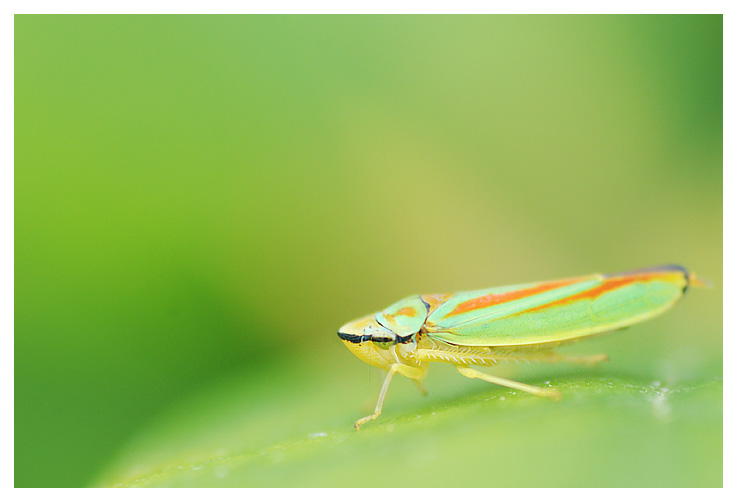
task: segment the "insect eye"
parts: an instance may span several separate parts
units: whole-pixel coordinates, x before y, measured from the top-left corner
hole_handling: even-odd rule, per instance
[[[379,336],[375,336],[377,337],[372,337],[372,342],[379,348],[384,350],[388,349],[395,343],[395,339],[391,337]]]

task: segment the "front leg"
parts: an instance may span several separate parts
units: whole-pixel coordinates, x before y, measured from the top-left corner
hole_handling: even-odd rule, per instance
[[[354,427],[357,431],[365,423],[369,421],[374,420],[380,415],[385,397],[392,378],[399,368],[399,364],[394,364],[389,369],[381,390],[378,401],[373,414],[360,419],[355,422]]]

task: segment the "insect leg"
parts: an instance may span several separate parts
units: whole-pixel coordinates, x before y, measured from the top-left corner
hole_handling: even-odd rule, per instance
[[[423,396],[427,396],[427,390],[422,379],[412,379],[413,381],[416,385]]]
[[[605,354],[598,354],[587,356],[573,356],[565,355],[550,351],[551,352],[532,353],[528,354],[520,353],[518,357],[520,360],[524,360],[540,362],[557,363],[561,362],[575,364],[581,364],[591,366],[603,362],[608,362],[610,358]]]
[[[557,389],[549,388],[543,388],[529,385],[500,377],[490,375],[465,366],[457,366],[458,371],[463,375],[469,378],[474,378],[483,380],[495,384],[515,389],[533,394],[538,396],[547,397],[558,400],[563,397]]]
[[[575,364],[582,364],[590,366],[603,362],[609,362],[609,357],[605,354],[598,354],[587,356],[568,356],[564,355],[556,354],[558,361]]]
[[[383,404],[388,388],[393,376],[398,371],[399,365],[394,363],[389,369],[381,390],[376,407],[373,414],[362,418],[356,421],[354,425],[355,430],[359,430],[362,425],[367,422],[376,419],[381,413]]]

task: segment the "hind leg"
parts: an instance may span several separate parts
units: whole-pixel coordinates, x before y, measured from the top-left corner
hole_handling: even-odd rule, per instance
[[[465,366],[457,366],[457,370],[465,377],[479,379],[495,384],[526,392],[537,396],[546,397],[556,400],[560,400],[562,396],[558,390],[553,388],[542,388],[487,374]]]
[[[562,362],[574,364],[581,364],[591,366],[604,362],[608,362],[610,358],[605,354],[598,354],[587,356],[572,356],[564,355],[552,352],[536,360],[543,362],[548,362],[553,363]]]

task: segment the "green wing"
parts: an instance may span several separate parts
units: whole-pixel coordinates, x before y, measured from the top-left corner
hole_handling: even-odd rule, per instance
[[[680,266],[671,265],[656,268],[606,276],[598,275],[501,288],[454,295],[430,314],[424,326],[429,337],[452,344],[474,346],[517,346],[560,342],[625,327],[655,317],[671,307],[682,295],[688,285],[688,272]]]

